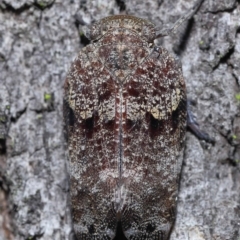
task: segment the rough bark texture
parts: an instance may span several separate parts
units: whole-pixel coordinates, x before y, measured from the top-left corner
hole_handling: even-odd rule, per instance
[[[64,79],[71,62],[83,45],[84,40],[81,33],[81,25],[75,23],[75,13],[88,24],[103,17],[120,13],[125,13],[149,19],[158,26],[165,24],[170,25],[195,4],[188,0],[176,1],[150,0],[116,1],[112,0],[86,1],[18,0],[20,1],[6,0],[0,2],[0,123],[1,152],[0,159],[0,240],[20,239],[71,239],[71,218],[67,199],[68,193],[67,159],[65,152],[65,143],[62,124],[62,100]],[[179,29],[176,36],[159,39],[159,43],[178,56],[181,61],[188,91],[188,97],[194,101],[192,109],[203,129],[216,139],[216,144],[212,145],[198,139],[188,131],[180,189],[177,220],[170,240],[210,240],[240,239],[240,110],[240,2],[235,0],[205,0],[197,14]]]

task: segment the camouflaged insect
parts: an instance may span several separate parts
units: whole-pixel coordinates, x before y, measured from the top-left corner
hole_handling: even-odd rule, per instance
[[[155,46],[153,42],[156,38],[155,27],[152,23],[146,20],[131,16],[120,15],[105,18],[94,24],[90,30],[91,44],[83,48],[72,64],[65,83],[65,112],[68,131],[72,211],[74,228],[77,239],[139,239],[168,239],[175,219],[176,203],[186,124],[186,94],[185,85],[181,69],[170,54],[164,48]]]

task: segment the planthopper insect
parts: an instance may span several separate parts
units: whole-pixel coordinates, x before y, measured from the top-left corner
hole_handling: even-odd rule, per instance
[[[92,25],[89,29],[88,34],[91,44],[83,48],[72,64],[68,73],[65,84],[64,112],[67,131],[69,148],[70,182],[70,189],[74,230],[77,239],[107,239],[155,239],[163,240],[168,239],[174,223],[178,188],[187,120],[187,105],[185,84],[181,69],[172,56],[164,48],[154,45],[154,40],[173,33],[182,22],[191,17],[203,1],[199,1],[197,5],[185,16],[177,21],[172,28],[159,31],[150,21],[132,16],[122,15],[106,17]],[[189,121],[192,128],[196,128],[190,114]]]

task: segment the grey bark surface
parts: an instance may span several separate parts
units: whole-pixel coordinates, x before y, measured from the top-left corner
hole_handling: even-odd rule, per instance
[[[123,13],[149,19],[158,26],[170,26],[194,5],[193,1],[185,0],[177,1],[141,0],[125,1],[103,0],[95,1],[23,0],[19,1],[5,0],[0,2],[0,135],[1,144],[0,167],[0,240],[21,239],[33,239],[54,240],[71,238],[71,219],[68,198],[68,185],[66,143],[63,134],[62,111],[63,86],[65,77],[71,62],[83,46],[81,42],[82,28],[81,23],[77,28],[74,15],[78,15],[85,22],[89,24],[106,16]],[[240,2],[235,0],[205,0],[200,9],[191,20],[182,25],[175,36],[156,40],[181,60],[184,75],[187,87],[188,97],[194,101],[192,109],[203,129],[216,139],[215,145],[200,141],[191,133],[187,132],[185,154],[180,189],[176,223],[170,240],[240,240],[240,93]]]

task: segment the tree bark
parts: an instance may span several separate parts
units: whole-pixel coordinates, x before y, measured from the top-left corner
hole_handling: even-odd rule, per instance
[[[1,147],[0,164],[0,240],[21,239],[70,239],[72,231],[70,210],[68,199],[68,184],[66,143],[63,136],[62,111],[63,87],[65,77],[71,62],[84,45],[85,40],[82,34],[82,23],[76,20],[76,16],[88,24],[107,16],[117,14],[127,14],[148,19],[160,27],[170,26],[180,17],[188,12],[194,5],[193,1],[183,0],[138,0],[126,1],[122,0],[82,1],[71,0],[67,1],[53,0],[2,0],[0,4],[0,140]],[[181,180],[176,223],[170,240],[213,240],[240,239],[240,233],[240,96],[240,1],[232,0],[205,0],[195,16],[180,27],[175,36],[158,39],[157,44],[164,46],[181,61],[189,99],[193,100],[192,108],[202,128],[217,141],[214,145],[199,140],[191,133],[187,131],[185,154]]]

